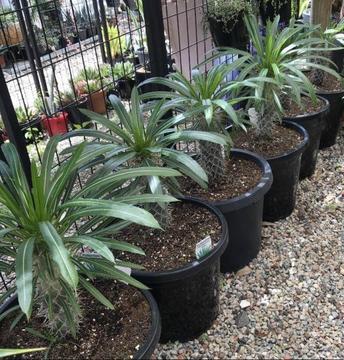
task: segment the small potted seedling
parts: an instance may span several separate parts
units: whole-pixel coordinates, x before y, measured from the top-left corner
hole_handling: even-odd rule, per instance
[[[113,72],[114,78],[117,82],[117,87],[119,94],[122,99],[130,99],[131,94],[132,90],[135,85],[135,66],[129,61],[121,63],[116,63],[113,68]]]
[[[60,92],[59,96],[56,96],[56,102],[61,104],[61,109],[65,111],[69,114],[69,120],[73,127],[82,127],[85,122],[88,122],[88,120],[80,111],[80,109],[87,109],[88,105],[87,96],[82,96],[76,99],[76,96],[73,91]]]
[[[87,67],[80,72],[74,80],[74,86],[76,94],[81,97],[86,96],[88,100],[88,107],[93,111],[102,114],[106,114],[106,101],[104,93],[105,92],[102,88],[102,83],[103,79],[101,74],[101,70],[97,71],[97,69]]]
[[[23,133],[26,140],[27,144],[31,144],[36,140],[40,140],[42,137],[41,127],[40,125],[39,116],[37,116],[34,110],[29,108],[25,108],[20,106],[15,109],[16,114],[21,130]]]
[[[50,137],[68,132],[68,113],[65,111],[58,111],[55,101],[55,97],[54,92],[56,78],[55,80],[54,67],[53,69],[50,81],[50,85],[49,94],[43,98],[44,109],[45,113],[41,116],[41,120],[45,129]]]

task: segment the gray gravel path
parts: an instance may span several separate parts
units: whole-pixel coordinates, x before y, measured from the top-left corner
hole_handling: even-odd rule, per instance
[[[272,224],[265,224],[263,234],[263,247],[258,257],[247,267],[236,274],[229,275],[224,278],[221,293],[221,313],[212,328],[197,340],[183,344],[177,343],[160,346],[154,355],[159,359],[186,358],[290,359],[295,358],[344,358],[344,187],[344,129],[342,129],[338,144],[330,149],[321,151],[316,173],[311,180],[305,180],[301,183],[296,211],[288,219]]]

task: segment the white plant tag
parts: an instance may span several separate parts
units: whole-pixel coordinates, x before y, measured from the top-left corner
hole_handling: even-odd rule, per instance
[[[123,272],[129,276],[131,276],[131,268],[122,266],[115,266],[115,268]]]
[[[212,249],[212,241],[210,236],[207,236],[207,237],[197,243],[196,246],[195,252],[196,254],[196,259],[200,259],[207,255]]]
[[[120,271],[121,271],[129,276],[131,276],[131,268],[122,266],[117,266],[116,264],[115,268]],[[128,283],[124,281],[122,281],[124,284],[128,285]]]

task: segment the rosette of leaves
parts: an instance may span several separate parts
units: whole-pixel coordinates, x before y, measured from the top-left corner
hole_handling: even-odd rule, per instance
[[[101,139],[104,144],[113,144],[114,149],[106,154],[100,161],[106,163],[97,173],[111,172],[121,166],[129,166],[133,167],[144,166],[167,166],[175,169],[184,175],[190,177],[202,187],[207,187],[207,175],[200,165],[189,155],[174,148],[176,142],[200,140],[206,142],[210,142],[226,146],[228,140],[225,136],[215,132],[203,131],[198,131],[191,129],[177,127],[186,123],[189,117],[197,115],[202,109],[194,108],[189,111],[173,116],[169,116],[169,112],[175,108],[175,104],[167,104],[165,99],[156,102],[152,102],[141,106],[137,88],[133,88],[131,99],[131,108],[129,112],[115,95],[110,96],[110,101],[118,117],[120,124],[111,121],[102,116],[87,110],[81,110],[84,114],[110,132],[99,131],[94,129],[86,130],[78,130],[68,133],[67,137],[88,136]],[[162,194],[167,192],[178,193],[178,182],[172,177],[165,180],[153,174],[148,174],[145,185],[152,194]],[[166,206],[158,202],[155,212],[162,224],[167,226],[169,216]],[[87,151],[92,153],[94,144],[90,144]],[[70,148],[64,152],[71,152],[74,148]]]
[[[225,175],[224,170],[225,153],[229,150],[229,146],[232,142],[229,133],[226,128],[229,124],[229,120],[236,126],[246,129],[240,112],[235,110],[235,106],[249,98],[245,97],[233,97],[231,94],[236,90],[245,86],[256,86],[253,80],[247,80],[241,81],[233,80],[229,81],[227,78],[235,70],[241,67],[249,59],[247,54],[229,64],[222,64],[214,66],[207,72],[201,72],[199,68],[195,68],[192,73],[192,78],[190,82],[182,73],[178,72],[170,74],[165,78],[152,78],[145,81],[142,85],[152,83],[162,85],[173,91],[160,91],[148,93],[142,95],[142,99],[161,98],[169,98],[168,105],[182,113],[191,109],[203,107],[202,112],[193,117],[193,128],[208,132],[217,132],[222,134],[227,140],[227,144],[211,143],[199,139],[200,157],[200,163],[207,173],[210,185]]]
[[[295,26],[293,20],[289,26],[280,31],[278,24],[280,17],[276,17],[273,22],[268,21],[265,35],[261,34],[257,19],[253,16],[246,16],[245,21],[254,50],[252,54],[241,50],[231,49],[221,51],[208,59],[210,61],[222,56],[233,54],[244,56],[246,60],[241,67],[238,81],[255,79],[256,87],[245,88],[245,95],[253,96],[248,102],[248,108],[254,107],[257,113],[254,120],[254,124],[258,136],[271,137],[271,132],[276,123],[281,123],[286,100],[291,99],[301,106],[301,98],[303,94],[310,96],[315,103],[317,100],[314,87],[303,71],[305,68],[325,71],[338,78],[338,74],[329,67],[314,61],[316,59],[320,59],[328,64],[332,62],[327,58],[320,55],[327,42],[307,32],[307,27],[301,25]]]
[[[1,148],[7,162],[0,161],[1,180],[0,185],[0,271],[8,274],[15,273],[16,281],[0,298],[0,302],[16,292],[18,296],[18,304],[0,315],[0,320],[9,315],[17,315],[14,319],[11,327],[15,326],[25,315],[29,321],[32,314],[43,319],[46,327],[37,330],[49,333],[49,336],[58,337],[70,334],[76,338],[82,311],[78,292],[83,289],[107,307],[113,309],[113,304],[92,284],[95,278],[115,279],[141,288],[145,287],[116,267],[121,266],[137,268],[135,264],[121,262],[114,257],[114,252],[121,251],[143,254],[142,250],[130,244],[114,240],[107,236],[131,223],[135,223],[159,229],[159,224],[150,213],[135,205],[155,201],[163,202],[173,200],[170,196],[143,195],[127,192],[123,184],[139,176],[153,175],[160,176],[175,176],[180,174],[175,170],[144,168],[127,169],[102,177],[94,177],[78,190],[74,186],[81,170],[91,159],[107,151],[108,147],[97,147],[92,154],[85,152],[85,143],[78,146],[70,158],[64,161],[58,169],[54,169],[54,155],[61,137],[54,137],[49,142],[45,150],[40,169],[33,162],[31,168],[32,186],[27,181],[17,152],[12,144],[4,144]],[[92,250],[93,254],[81,251],[84,246]]]

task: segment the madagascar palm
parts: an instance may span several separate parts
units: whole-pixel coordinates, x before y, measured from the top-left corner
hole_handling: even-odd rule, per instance
[[[260,85],[255,88],[249,88],[249,94],[256,98],[251,102],[258,111],[255,121],[256,128],[259,135],[271,136],[271,131],[275,122],[281,122],[284,108],[284,100],[289,98],[301,105],[301,94],[307,94],[316,102],[315,88],[302,70],[306,68],[319,69],[338,77],[337,73],[328,67],[313,61],[320,58],[323,62],[331,63],[327,58],[319,55],[326,44],[322,39],[313,36],[306,32],[304,26],[295,26],[292,21],[290,27],[278,30],[279,16],[272,22],[267,23],[265,36],[261,35],[257,19],[253,16],[246,16],[245,21],[254,50],[252,54],[234,49],[227,49],[212,57],[208,61],[212,60],[216,57],[232,54],[239,54],[247,59],[241,68],[238,80],[248,80],[252,78],[258,79]]]
[[[239,97],[235,98],[231,96],[232,92],[244,86],[256,86],[253,80],[247,80],[239,82],[235,80],[228,81],[226,77],[230,76],[231,72],[242,66],[247,61],[248,57],[247,55],[236,60],[230,64],[223,64],[214,66],[207,72],[201,72],[199,68],[194,68],[192,74],[192,80],[190,81],[180,72],[170,74],[165,78],[150,78],[142,84],[154,83],[165,86],[172,90],[168,92],[164,91],[160,91],[148,93],[142,95],[142,99],[163,98],[170,99],[168,105],[173,106],[180,112],[190,111],[190,109],[203,106],[203,110],[201,114],[194,117],[193,128],[205,131],[216,131],[222,133],[228,140],[228,144],[232,143],[227,129],[229,119],[236,125],[245,129],[242,119],[233,106],[249,98],[245,97]],[[200,140],[200,154],[201,164],[207,173],[210,184],[224,176],[224,152],[221,144],[205,142]]]
[[[177,126],[184,124],[190,116],[195,116],[204,108],[199,108],[165,119],[164,118],[175,105],[166,104],[166,99],[151,103],[142,107],[137,89],[134,87],[131,98],[131,111],[126,110],[120,99],[115,96],[110,97],[111,103],[123,127],[122,127],[100,115],[86,110],[81,111],[91,119],[112,132],[111,134],[95,130],[78,130],[68,134],[68,137],[81,136],[89,136],[103,140],[102,144],[111,144],[113,147],[101,161],[105,162],[105,166],[101,168],[99,172],[111,171],[121,165],[140,166],[167,166],[176,169],[185,175],[190,177],[203,187],[207,187],[207,174],[195,160],[184,152],[172,148],[175,142],[201,140],[226,145],[228,139],[223,135],[212,132],[198,131],[187,129],[178,129]],[[178,184],[173,177],[163,182],[158,176],[151,174],[147,177],[149,190],[154,194],[161,194],[168,190],[178,193]],[[161,211],[161,221],[166,221],[166,211]],[[89,145],[89,152],[93,152],[93,146],[100,146],[95,143]]]
[[[85,153],[85,144],[79,145],[73,155],[54,171],[54,156],[60,137],[55,137],[50,140],[45,150],[40,170],[33,162],[31,168],[32,188],[27,181],[17,152],[12,144],[4,144],[1,148],[7,162],[0,161],[0,173],[2,180],[0,184],[0,271],[10,274],[15,272],[17,282],[0,297],[0,302],[16,291],[19,304],[0,315],[0,319],[19,310],[19,315],[14,319],[13,326],[25,315],[29,320],[33,311],[40,317],[46,318],[48,328],[54,336],[69,334],[76,336],[81,315],[78,292],[81,287],[107,307],[113,308],[112,303],[94,287],[91,280],[100,277],[119,280],[142,288],[144,286],[116,267],[120,265],[135,267],[135,264],[126,264],[115,259],[113,251],[126,251],[143,255],[142,250],[132,245],[106,237],[132,222],[159,229],[159,225],[151,214],[133,204],[155,201],[169,201],[174,199],[167,196],[138,195],[134,193],[117,192],[108,199],[109,189],[113,191],[134,178],[151,174],[159,176],[175,176],[179,173],[173,169],[141,168],[124,170],[104,177],[95,177],[80,190],[74,188],[78,173],[90,160],[92,156],[103,154],[106,148],[99,148],[92,154]],[[81,251],[83,245],[97,253],[96,257]]]

